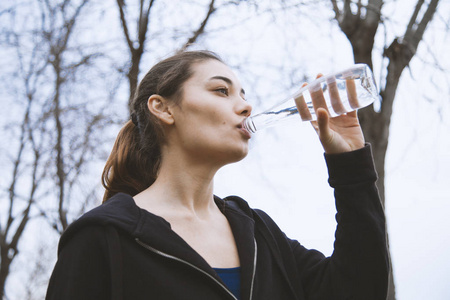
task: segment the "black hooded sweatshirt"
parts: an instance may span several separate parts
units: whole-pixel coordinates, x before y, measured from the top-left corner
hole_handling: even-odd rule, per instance
[[[375,184],[376,178],[370,147],[347,153],[325,156],[329,172],[329,183],[335,189],[337,226],[333,253],[329,258],[315,250],[308,250],[297,241],[287,238],[270,217],[262,211],[251,209],[245,201],[238,197],[233,196],[222,199],[215,197],[216,203],[230,223],[235,239],[241,264],[241,299],[266,300],[290,299],[297,300],[382,300],[386,299],[389,267],[386,240],[384,213]],[[57,260],[48,288],[46,300],[134,299],[178,299],[232,300],[236,299],[208,263],[170,228],[170,224],[162,218],[138,207],[131,196],[124,194],[117,194],[102,205],[87,213],[69,227],[60,239]]]

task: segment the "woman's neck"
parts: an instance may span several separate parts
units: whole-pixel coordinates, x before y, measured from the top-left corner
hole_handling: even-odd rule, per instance
[[[193,217],[206,218],[213,213],[217,213],[217,207],[214,202],[213,194],[214,176],[217,170],[209,165],[200,164],[186,160],[179,156],[178,158],[170,159],[163,159],[156,181],[150,187],[134,197],[137,204],[143,208],[153,212],[164,214],[169,212],[177,214],[189,215]]]

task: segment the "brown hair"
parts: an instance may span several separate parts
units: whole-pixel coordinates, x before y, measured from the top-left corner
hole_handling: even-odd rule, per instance
[[[208,51],[188,51],[179,53],[163,60],[152,67],[139,84],[131,104],[132,121],[128,121],[120,131],[104,168],[102,176],[102,183],[105,188],[103,202],[120,192],[124,192],[133,196],[150,186],[156,179],[161,162],[161,146],[164,141],[164,134],[160,121],[147,109],[147,102],[150,96],[156,94],[176,103],[181,102],[182,86],[193,74],[192,66],[196,63],[208,60],[222,61],[215,53]]]

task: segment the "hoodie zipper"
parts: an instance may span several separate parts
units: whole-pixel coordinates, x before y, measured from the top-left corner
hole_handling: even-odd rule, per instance
[[[256,239],[254,239],[255,250],[254,251],[254,261],[252,278],[251,282],[250,293],[249,300],[251,300],[252,299],[254,283],[254,280],[256,272],[257,254],[257,246]]]
[[[136,242],[143,247],[150,251],[163,257],[177,261],[187,265],[199,271],[209,277],[225,290],[233,299],[238,300],[228,289],[226,286],[225,286],[219,281],[211,275],[205,271],[198,267],[184,260],[156,249],[148,245],[136,238]],[[252,279],[251,283],[250,296],[249,300],[253,299],[252,298],[254,281],[256,267],[256,263],[257,247],[256,240],[254,240],[255,244],[254,263],[253,270]]]

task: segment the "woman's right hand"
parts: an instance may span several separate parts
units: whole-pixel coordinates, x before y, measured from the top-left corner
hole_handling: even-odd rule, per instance
[[[322,89],[317,89],[319,90],[310,92],[315,112],[317,117],[317,121],[312,121],[311,123],[318,135],[325,153],[330,154],[354,151],[364,147],[365,142],[361,127],[358,119],[356,110],[330,119],[330,117],[323,93]],[[335,106],[343,105],[336,90],[337,88],[330,85],[328,91],[334,107]],[[300,101],[295,101],[301,117],[306,113],[305,108]],[[348,93],[352,93],[353,97],[356,95],[356,91],[349,90]],[[302,87],[306,86],[308,83],[304,83]],[[321,77],[323,75],[319,74],[317,78]]]

